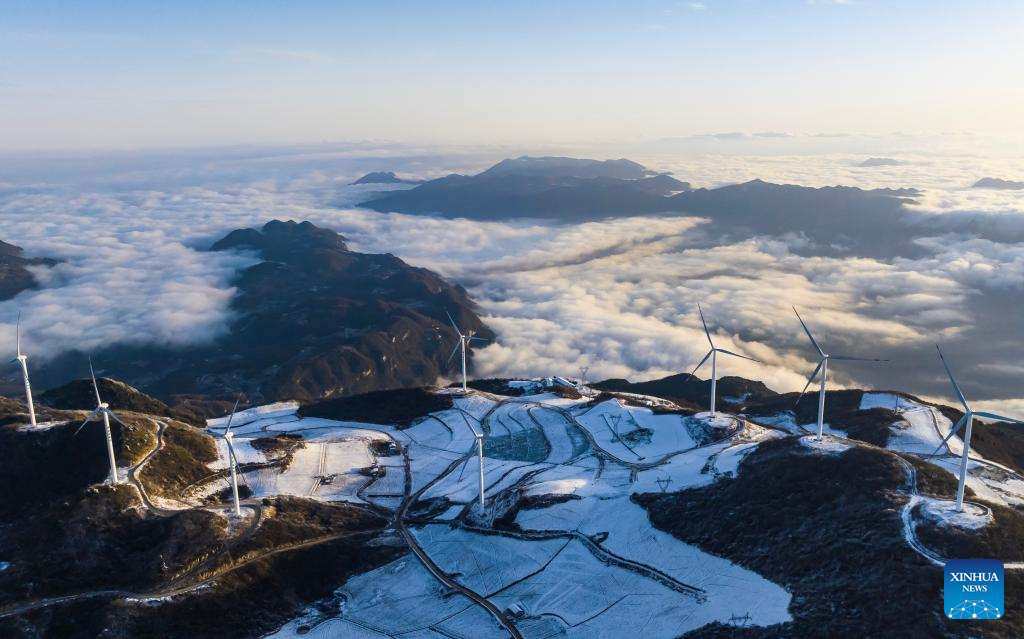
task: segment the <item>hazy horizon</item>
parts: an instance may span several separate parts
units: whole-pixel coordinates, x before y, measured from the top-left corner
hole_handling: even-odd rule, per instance
[[[0,41],[0,152],[300,144],[346,141],[527,146],[607,143],[615,145],[736,132],[771,135],[971,135],[1020,142],[1019,113],[1024,112],[1024,87],[1015,79],[1024,50],[1018,31],[1024,20],[1024,5],[1008,1],[982,3],[850,0],[710,1],[700,2],[577,2],[527,6],[449,2],[413,5],[397,3],[183,3],[149,6],[102,2],[79,6],[48,2],[4,4]]]

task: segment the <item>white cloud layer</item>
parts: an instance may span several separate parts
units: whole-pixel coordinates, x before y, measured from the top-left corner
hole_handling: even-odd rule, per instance
[[[98,177],[89,184],[8,183],[0,189],[0,238],[65,262],[51,269],[36,269],[43,286],[0,304],[0,342],[13,345],[14,319],[22,309],[26,349],[35,358],[114,343],[195,344],[221,335],[230,321],[231,279],[252,257],[199,251],[233,228],[260,225],[273,218],[305,220],[343,232],[356,250],[394,253],[412,264],[430,267],[467,286],[500,340],[477,353],[477,373],[489,376],[571,374],[587,364],[590,379],[610,377],[650,378],[689,370],[707,350],[695,304],[702,303],[718,345],[756,357],[764,364],[725,358],[719,372],[761,379],[777,390],[799,390],[812,367],[810,347],[789,307],[798,306],[827,349],[872,357],[894,354],[899,361],[888,367],[836,366],[833,379],[839,384],[888,387],[929,395],[948,394],[931,342],[952,343],[964,383],[988,406],[1020,406],[1019,383],[1002,382],[1017,353],[1009,348],[969,357],[963,342],[979,322],[977,300],[986,296],[1019,296],[1024,277],[1024,245],[950,234],[918,239],[923,255],[889,260],[799,256],[792,251],[803,242],[798,235],[754,238],[734,244],[709,243],[704,221],[682,218],[636,218],[562,226],[539,223],[484,223],[376,213],[350,207],[374,187],[349,187],[348,182],[367,170],[386,168],[428,175],[482,162],[475,158],[400,160],[392,151],[361,154],[340,152],[207,165],[185,171],[163,168]],[[1020,194],[966,189],[981,175],[1024,176],[1024,162],[914,156],[899,166],[858,168],[861,156],[713,156],[684,160],[636,158],[701,186],[753,179],[813,185],[836,184],[925,188],[922,210],[952,214],[990,212],[1020,220]],[[997,337],[1011,341],[1012,325]]]

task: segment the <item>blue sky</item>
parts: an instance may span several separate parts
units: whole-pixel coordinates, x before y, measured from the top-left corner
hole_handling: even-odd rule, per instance
[[[0,1],[0,150],[121,148],[369,140],[435,143],[538,143],[649,139],[724,131],[977,133],[1020,137],[1018,114],[1024,111],[1024,84],[1019,81],[1024,4],[1012,1],[750,0],[519,3],[467,2],[290,2],[58,3]]]

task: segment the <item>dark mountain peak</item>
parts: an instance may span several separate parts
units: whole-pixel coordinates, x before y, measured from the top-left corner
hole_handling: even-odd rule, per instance
[[[20,247],[0,240],[0,301],[12,298],[22,291],[34,287],[37,282],[27,267],[34,266],[51,266],[57,263],[57,260],[46,258],[30,258],[24,256],[24,250]]]
[[[96,381],[102,399],[113,410],[129,411],[159,416],[167,416],[194,424],[202,424],[202,419],[190,411],[173,409],[163,402],[123,382],[105,377],[98,377]],[[91,378],[76,379],[61,386],[50,389],[37,397],[41,403],[55,409],[92,411],[96,406],[96,400]]]
[[[984,177],[973,184],[972,188],[981,188],[1007,190],[1020,190],[1024,189],[1024,181],[1007,180],[998,178]]]
[[[234,230],[212,246],[213,251],[236,249],[254,249],[261,257],[269,262],[277,262],[308,269],[321,270],[338,270],[350,264],[352,254],[345,243],[343,236],[331,230],[318,227],[307,221],[302,222],[273,220],[264,225],[261,230],[251,228]]]
[[[420,180],[413,180],[401,178],[391,171],[379,171],[367,173],[352,183],[353,185],[370,184],[415,184],[421,182]]]
[[[604,177],[628,180],[640,179],[654,174],[640,164],[626,159],[598,160],[547,156],[543,157],[522,156],[518,158],[505,159],[483,172],[478,176],[499,176],[516,175],[550,177],[571,177],[587,179]]]

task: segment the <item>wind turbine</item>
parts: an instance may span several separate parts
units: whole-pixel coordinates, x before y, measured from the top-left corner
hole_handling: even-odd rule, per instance
[[[829,360],[844,361],[862,361],[881,362],[889,361],[885,359],[863,358],[839,355],[831,355],[824,352],[813,336],[795,308],[792,307],[803,328],[820,357],[819,362],[797,399],[797,404],[819,373],[821,374],[817,420],[817,440],[821,441],[823,433],[823,421],[828,365]]]
[[[461,359],[462,389],[463,393],[468,392],[467,383],[467,349],[471,341],[488,341],[483,338],[474,337],[475,331],[470,330],[465,335],[461,331],[450,314],[446,312],[448,317],[459,338],[459,342],[452,351],[448,361],[450,363],[457,352],[461,349]]]
[[[233,434],[230,429],[230,426],[237,409],[241,397],[237,398],[226,425],[223,437],[227,445],[229,456],[229,462],[234,508],[236,517],[241,515],[237,478],[237,459],[232,446]]]
[[[482,510],[485,502],[484,463],[483,445],[484,435],[482,432],[478,433],[474,432],[477,442],[479,466],[479,503]]]
[[[94,420],[97,416],[102,416],[103,423],[111,474],[111,480],[113,484],[120,483],[117,472],[116,463],[109,421],[111,417],[123,426],[127,428],[123,421],[118,418],[109,408],[108,404],[102,401],[90,357],[89,363],[92,382],[97,402],[97,406],[83,422],[75,434],[76,435],[90,422]]]
[[[963,498],[964,494],[971,434],[975,416],[1024,425],[1024,421],[981,411],[976,412],[972,410],[965,397],[954,378],[940,348],[936,345],[941,360],[958,399],[964,408],[965,412],[963,416],[953,427],[937,448],[935,454],[966,424],[966,430],[963,440],[963,451],[960,464],[959,479],[957,492],[956,507],[957,511],[962,511]]]
[[[27,355],[23,354],[20,347],[20,322],[21,314],[19,313],[16,328],[16,335],[17,355],[15,361],[19,362],[22,370],[26,401],[29,413],[31,427],[37,426],[36,416],[34,406],[27,365]]]
[[[702,312],[702,310],[698,303],[698,308],[702,323],[709,343],[711,347],[709,351],[695,368],[686,381],[692,380],[695,374],[708,359],[711,358],[712,371],[711,378],[710,405],[710,417],[714,418],[716,414],[717,365],[717,354],[721,353],[738,357],[752,361],[757,362],[758,360],[721,348],[716,347],[712,339]]]

